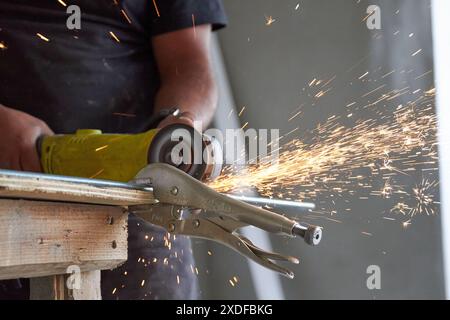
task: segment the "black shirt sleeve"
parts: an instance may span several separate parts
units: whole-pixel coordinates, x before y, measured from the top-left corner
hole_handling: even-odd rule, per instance
[[[214,30],[220,29],[227,24],[227,20],[221,0],[148,0],[153,2],[152,19],[150,27],[151,33],[153,36],[174,31],[185,28],[193,27],[195,25],[211,24]]]

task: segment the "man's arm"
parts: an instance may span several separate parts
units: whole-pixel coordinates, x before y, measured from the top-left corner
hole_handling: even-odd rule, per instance
[[[23,112],[8,108],[0,104],[0,169],[7,169],[38,172],[41,171],[41,166],[37,151],[36,144],[37,139],[42,135],[53,135],[52,131],[43,121]]]
[[[201,25],[194,28],[189,28],[156,36],[152,40],[155,55],[161,78],[161,86],[155,101],[155,112],[164,109],[177,106],[182,113],[181,120],[171,117],[164,120],[158,127],[166,126],[171,123],[185,123],[191,125],[193,121],[201,121],[204,129],[211,121],[215,111],[218,97],[211,64],[210,51],[211,25]]]

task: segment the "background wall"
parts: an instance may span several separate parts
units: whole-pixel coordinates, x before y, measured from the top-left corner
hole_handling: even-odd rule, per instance
[[[230,22],[228,28],[218,34],[228,78],[221,75],[222,99],[218,119],[221,126],[235,126],[234,120],[225,119],[228,109],[234,106],[238,111],[245,105],[246,109],[240,119],[241,123],[248,121],[253,128],[280,128],[284,133],[300,126],[299,136],[334,114],[346,115],[348,104],[380,85],[376,80],[393,68],[398,71],[383,82],[394,89],[406,87],[428,89],[433,87],[431,34],[429,1],[419,0],[360,1],[354,0],[224,0]],[[391,222],[382,219],[383,201],[360,201],[351,203],[352,213],[348,215],[338,210],[336,217],[343,223],[321,220],[320,224],[324,227],[324,238],[319,247],[309,248],[300,240],[290,240],[271,237],[274,248],[279,252],[300,256],[301,264],[292,267],[296,275],[294,280],[280,279],[285,298],[298,299],[363,299],[444,298],[444,291],[441,246],[440,216],[417,216],[406,230],[399,221]],[[233,251],[202,241],[196,241],[196,250],[204,298],[258,298],[247,262]],[[363,20],[370,3],[381,6],[382,30],[369,30]],[[314,98],[307,88],[312,79],[328,79],[334,77],[331,91],[319,99]],[[370,265],[379,265],[381,269],[382,290],[368,290],[366,286],[366,268]],[[393,101],[385,107],[393,109],[415,97],[407,96]],[[302,104],[306,113],[294,121],[287,121]],[[415,184],[422,177],[412,176],[404,184]],[[228,282],[236,275],[240,282],[234,287]],[[268,27],[265,21],[271,16],[275,21]],[[358,78],[368,71],[370,75],[362,81]],[[220,69],[221,57],[216,51],[216,58]],[[372,236],[362,235],[362,231],[370,232]],[[410,56],[420,48],[421,54]],[[266,287],[267,291],[273,290],[272,285]],[[227,87],[228,79],[231,87],[231,93]],[[260,283],[265,283],[265,278],[259,278]]]

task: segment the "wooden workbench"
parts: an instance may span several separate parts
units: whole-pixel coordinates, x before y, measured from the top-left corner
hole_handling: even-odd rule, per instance
[[[127,213],[120,207],[81,204],[38,201],[0,199],[0,279],[31,278],[31,299],[101,299],[100,286],[100,270],[115,268],[127,260]],[[67,286],[68,280],[72,285]]]
[[[100,270],[115,268],[127,260],[127,211],[123,208],[135,204],[145,204],[155,202],[151,191],[130,189],[125,186],[110,186],[108,182],[84,181],[70,181],[70,179],[0,170],[0,280],[22,278],[31,278],[31,299],[101,299],[100,284]]]

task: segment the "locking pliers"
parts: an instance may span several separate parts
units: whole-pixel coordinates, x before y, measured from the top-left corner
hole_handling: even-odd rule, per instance
[[[206,185],[174,167],[166,164],[151,164],[142,170],[131,183],[142,188],[150,187],[159,203],[129,206],[128,210],[151,223],[162,227],[170,233],[208,239],[225,245],[265,267],[275,271],[290,278],[294,276],[293,272],[273,262],[272,260],[287,261],[298,264],[298,258],[265,251],[255,246],[249,239],[238,233],[238,229],[251,226],[273,233],[291,236],[301,236],[309,245],[316,245],[320,242],[322,235],[322,229],[316,226],[299,224],[299,222],[282,215],[257,207],[223,194],[217,192]]]

